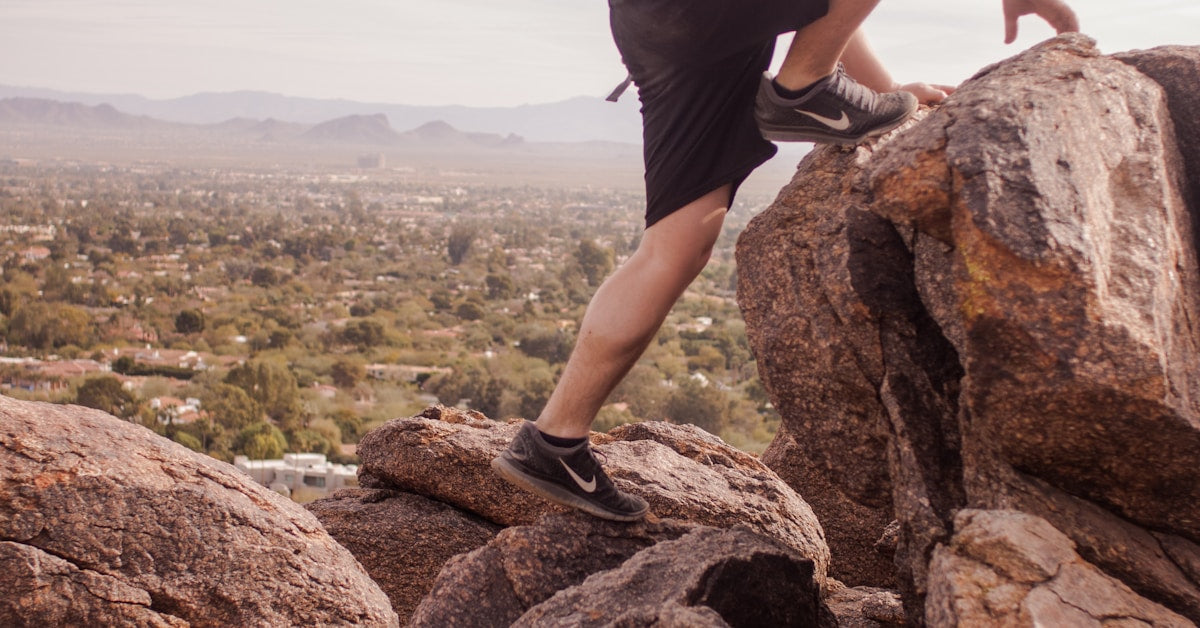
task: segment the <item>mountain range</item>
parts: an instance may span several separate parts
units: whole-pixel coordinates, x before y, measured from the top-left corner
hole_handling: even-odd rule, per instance
[[[304,125],[312,125],[350,116],[372,116],[382,113],[394,128],[409,129],[439,120],[455,128],[505,137],[517,135],[531,142],[564,142],[605,141],[640,143],[641,134],[637,95],[629,94],[615,105],[598,97],[578,97],[559,102],[511,107],[427,106],[359,102],[341,99],[317,99],[293,97],[257,91],[243,91],[223,93],[201,93],[172,99],[158,100],[130,94],[100,94],[0,85],[0,99],[27,98],[95,106],[106,105],[119,112],[169,122],[203,125],[223,124],[235,119],[284,121]]]
[[[349,115],[310,125],[273,119],[232,118],[215,124],[194,124],[164,121],[145,116],[125,113],[108,104],[91,105],[34,98],[0,98],[0,127],[48,126],[78,131],[103,131],[152,133],[165,135],[198,134],[214,137],[239,138],[249,141],[312,144],[335,144],[432,150],[447,150],[471,148],[511,148],[525,145],[525,140],[518,135],[460,131],[445,121],[433,121],[404,132],[396,131],[385,114]]]

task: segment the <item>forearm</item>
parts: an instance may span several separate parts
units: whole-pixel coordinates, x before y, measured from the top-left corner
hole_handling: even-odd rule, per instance
[[[844,50],[841,58],[845,71],[858,82],[878,92],[885,92],[896,91],[900,87],[885,68],[870,46],[863,31],[859,29],[851,37]]]

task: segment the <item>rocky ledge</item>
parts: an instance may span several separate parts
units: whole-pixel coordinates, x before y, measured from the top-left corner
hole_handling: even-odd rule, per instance
[[[941,106],[870,147],[815,149],[773,206],[755,218],[738,242],[739,300],[765,385],[784,418],[783,431],[762,458],[806,498],[825,527],[832,554],[830,575],[853,585],[900,587],[911,624],[1093,625],[1118,618],[1158,625],[1189,625],[1200,620],[1200,281],[1197,235],[1200,222],[1200,48],[1173,47],[1103,57],[1087,37],[1066,34],[980,72]]]

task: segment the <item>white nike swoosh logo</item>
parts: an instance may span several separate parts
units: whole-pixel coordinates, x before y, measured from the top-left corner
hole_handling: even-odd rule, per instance
[[[795,109],[796,112],[808,116],[821,123],[826,125],[835,130],[842,131],[847,130],[851,124],[848,116],[845,111],[841,111],[841,118],[836,120],[813,113],[799,109]]]
[[[596,478],[594,477],[589,481],[585,481],[560,458],[559,461],[570,476],[582,490],[589,494],[595,492],[597,485]]]

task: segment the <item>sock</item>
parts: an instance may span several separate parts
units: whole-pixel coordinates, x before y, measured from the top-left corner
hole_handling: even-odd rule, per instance
[[[586,437],[574,438],[562,438],[546,434],[538,430],[542,438],[549,444],[556,447],[565,448],[571,448],[579,445],[585,442],[587,439]]]
[[[808,94],[820,81],[820,80],[797,90],[791,90],[780,85],[774,78],[770,83],[778,96],[788,100],[796,100]]]

